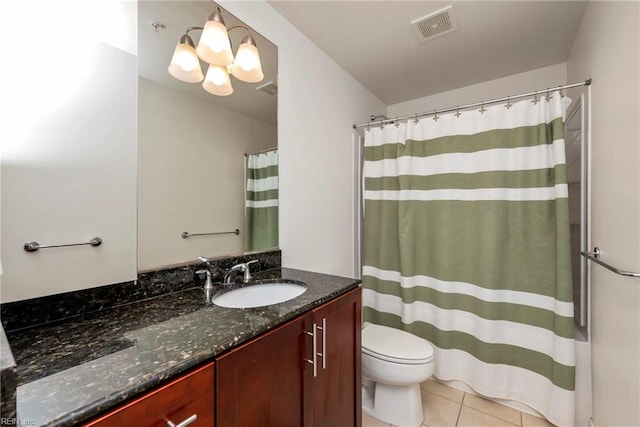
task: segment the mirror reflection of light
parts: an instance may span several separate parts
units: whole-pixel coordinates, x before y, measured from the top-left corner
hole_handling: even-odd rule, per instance
[[[101,76],[91,76],[90,72],[96,66],[95,45],[103,40],[117,41],[125,32],[122,27],[130,21],[131,4],[117,0],[72,0],[50,1],[38,0],[29,2],[18,1],[4,2],[0,7],[2,39],[20,41],[5,44],[5,58],[12,58],[11,63],[20,65],[15,67],[5,67],[2,72],[2,100],[0,104],[0,113],[6,122],[1,128],[0,148],[4,162],[36,161],[42,141],[37,142],[39,122],[50,117],[74,100],[83,86],[89,84]]]

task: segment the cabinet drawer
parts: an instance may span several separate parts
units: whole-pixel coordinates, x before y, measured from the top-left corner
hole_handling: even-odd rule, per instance
[[[195,415],[197,419],[187,425],[191,427],[210,427],[214,425],[214,368],[212,362],[155,389],[139,397],[125,403],[113,410],[85,424],[88,427],[98,427],[134,425],[140,427],[165,427],[170,426],[169,421],[177,426]]]

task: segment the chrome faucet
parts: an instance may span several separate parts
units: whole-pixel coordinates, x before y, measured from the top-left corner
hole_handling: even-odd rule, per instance
[[[198,259],[203,265],[204,263],[204,268],[197,271],[196,270],[196,274],[202,274],[202,273],[206,274],[206,281],[204,287],[205,291],[209,291],[213,289],[212,279],[211,264],[205,257],[199,256]]]
[[[253,260],[248,262],[235,265],[228,270],[224,275],[222,281],[224,285],[229,285],[235,283],[236,278],[239,272],[243,272],[243,283],[247,283],[252,280],[252,276],[250,270],[250,265],[258,262],[258,260]]]

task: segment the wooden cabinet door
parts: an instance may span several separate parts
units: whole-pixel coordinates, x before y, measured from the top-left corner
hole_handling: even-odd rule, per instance
[[[218,427],[300,427],[303,423],[303,381],[302,374],[304,370],[304,323],[312,314],[308,314],[266,333],[254,340],[226,353],[216,360],[216,421]]]
[[[317,375],[313,380],[312,396],[313,406],[313,427],[338,426],[361,426],[361,420],[361,289],[357,288],[313,311],[313,322],[316,327],[316,346],[318,354],[316,359]]]
[[[83,425],[87,427],[117,427],[128,426],[151,427],[167,427],[169,422],[179,426],[182,422],[191,427],[212,427],[214,423],[214,370],[212,362],[194,370],[118,407]]]

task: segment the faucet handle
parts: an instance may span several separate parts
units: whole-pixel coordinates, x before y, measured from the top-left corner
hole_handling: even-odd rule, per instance
[[[213,289],[212,278],[212,274],[210,270],[206,269],[196,270],[196,274],[202,274],[202,273],[206,274],[206,280],[204,288],[205,290],[209,289]]]
[[[244,274],[243,282],[248,283],[250,280],[251,282],[252,276],[250,270],[250,265],[256,263],[258,263],[258,260],[252,260],[245,263]]]

